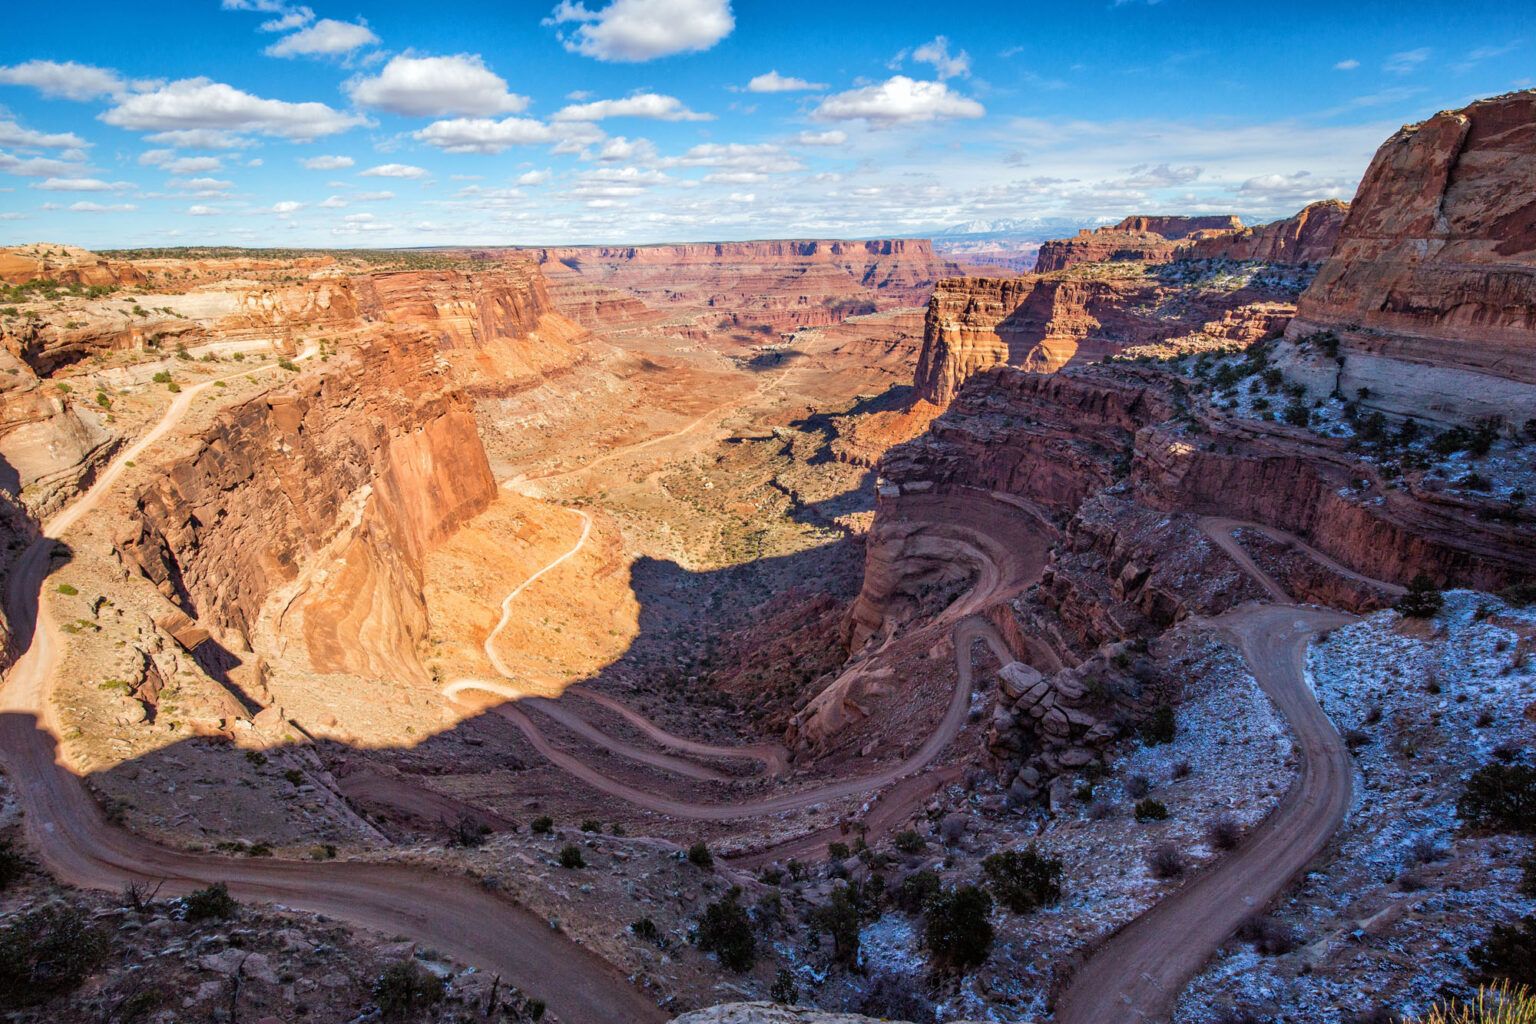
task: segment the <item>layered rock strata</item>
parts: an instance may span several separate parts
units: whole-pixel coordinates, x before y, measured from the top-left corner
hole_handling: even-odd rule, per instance
[[[1337,200],[1324,200],[1309,205],[1291,217],[1230,232],[1206,235],[1191,242],[1179,249],[1177,259],[1228,259],[1242,261],[1257,261],[1285,265],[1322,263],[1331,255],[1337,242],[1349,209],[1348,204]]]
[[[1493,416],[1512,430],[1536,416],[1536,199],[1530,187],[1536,159],[1536,89],[1483,100],[1402,129],[1380,147],[1361,183],[1332,255],[1300,300],[1280,358],[1288,373],[1305,382],[1315,397],[1338,390],[1386,413],[1457,424]],[[1315,337],[1327,338],[1327,345],[1307,345]]]
[[[1242,221],[1234,216],[1131,216],[1112,226],[1081,230],[1071,238],[1050,240],[1042,243],[1034,268],[1036,274],[1058,271],[1082,264],[1119,261],[1167,262],[1179,251],[1180,243],[1211,232],[1228,233],[1242,228]]]

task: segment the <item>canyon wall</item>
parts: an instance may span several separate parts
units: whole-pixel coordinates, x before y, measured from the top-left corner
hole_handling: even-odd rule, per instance
[[[1242,221],[1234,216],[1131,216],[1114,225],[1091,230],[1082,228],[1074,237],[1046,241],[1041,245],[1034,269],[1037,274],[1058,271],[1082,264],[1115,261],[1165,262],[1174,257],[1182,242],[1209,232],[1231,232],[1242,228]]]
[[[1180,267],[1159,268],[1130,264],[1090,275],[1096,268],[1014,278],[956,278],[939,281],[929,304],[922,349],[914,379],[917,397],[940,406],[948,405],[967,378],[996,366],[1014,366],[1049,373],[1070,365],[1101,359],[1130,347],[1196,337],[1242,345],[1282,330],[1293,311],[1294,287],[1288,280],[1257,279],[1244,283],[1192,287]]]
[[[1177,255],[1179,259],[1229,259],[1243,261],[1261,261],[1276,264],[1302,264],[1321,263],[1330,256],[1337,242],[1349,209],[1349,204],[1334,200],[1324,200],[1309,205],[1291,217],[1256,226],[1200,237],[1180,248]]]
[[[123,559],[157,584],[163,593],[234,649],[247,649],[266,615],[280,643],[297,639],[314,669],[367,675],[423,677],[415,646],[427,635],[421,569],[426,552],[491,503],[496,489],[476,428],[474,409],[437,359],[438,341],[424,330],[400,330],[362,343],[341,362],[223,412],[189,452],[134,494],[135,527],[117,542]]]
[[[1380,147],[1361,183],[1333,253],[1301,299],[1280,358],[1288,374],[1303,381],[1315,396],[1339,390],[1383,412],[1451,423],[1494,417],[1513,429],[1536,416],[1536,198],[1530,187],[1536,163],[1536,89],[1483,100],[1402,129]],[[1306,340],[1325,331],[1338,340],[1338,346],[1306,346]]]
[[[928,240],[890,239],[868,241],[792,240],[615,247],[572,247],[529,250],[553,285],[562,310],[575,311],[589,300],[580,290],[594,285],[633,293],[651,308],[686,307],[704,312],[718,309],[731,326],[762,326],[777,331],[833,323],[851,315],[925,303],[936,280],[959,269],[937,256]]]

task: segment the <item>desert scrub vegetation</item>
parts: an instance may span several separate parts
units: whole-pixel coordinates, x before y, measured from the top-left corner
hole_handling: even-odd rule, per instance
[[[386,967],[373,986],[373,997],[385,1019],[400,1020],[418,1017],[421,1011],[441,1001],[444,995],[444,983],[413,960],[403,960]]]
[[[1522,762],[1502,763],[1495,761],[1476,770],[1468,780],[1457,803],[1458,814],[1469,827],[1482,830],[1536,835],[1536,765]]]
[[[743,891],[738,887],[732,887],[723,898],[708,905],[697,923],[694,933],[694,942],[701,951],[714,954],[723,966],[737,972],[745,972],[755,963],[757,954],[753,923],[747,911],[739,902]]]
[[[87,923],[83,916],[66,906],[53,904],[16,916],[0,930],[0,1008],[17,1009],[32,1006],[77,988],[102,962],[108,951],[107,937],[101,930]]]
[[[1521,987],[1536,987],[1536,915],[1528,915],[1517,922],[1494,925],[1484,942],[1472,948],[1469,953],[1474,979],[1481,984],[1504,984]]]
[[[1022,851],[1006,851],[990,855],[983,860],[982,869],[993,896],[1005,907],[1017,914],[1031,913],[1040,907],[1056,903],[1061,898],[1062,861],[1058,858],[1042,855],[1033,844]]]
[[[220,882],[194,892],[183,898],[183,916],[186,921],[193,922],[230,919],[237,915],[239,908],[237,901],[230,895],[226,883]]]
[[[934,958],[937,967],[962,973],[985,962],[990,953],[996,932],[988,919],[994,905],[991,896],[973,884],[950,890],[942,890],[929,899],[925,913],[923,937],[924,944]]]
[[[1425,1017],[1403,1022],[1405,1024],[1536,1024],[1536,996],[1529,987],[1502,983],[1480,989],[1474,1001],[1465,1003],[1454,1000],[1434,1006]]]

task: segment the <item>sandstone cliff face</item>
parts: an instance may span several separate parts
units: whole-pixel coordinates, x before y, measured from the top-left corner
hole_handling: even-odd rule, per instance
[[[957,269],[936,256],[928,240],[882,240],[859,242],[816,240],[773,241],[620,247],[549,248],[530,251],[561,293],[576,291],[569,279],[636,294],[649,306],[730,310],[737,325],[761,324],[779,331],[838,322],[847,316],[926,302],[935,281]]]
[[[420,567],[426,551],[490,504],[496,489],[477,433],[473,408],[436,360],[437,340],[422,331],[402,331],[361,345],[349,360],[224,412],[190,455],[176,461],[135,495],[137,530],[118,541],[122,557],[232,647],[245,650],[258,628],[270,628],[280,643],[297,641],[315,670],[421,679],[416,646],[427,634]]]
[[[52,243],[34,243],[26,246],[0,248],[0,282],[14,285],[39,280],[52,280],[63,285],[107,286],[137,284],[145,281],[145,274],[128,262],[107,260],[88,250]]]
[[[1052,373],[1066,366],[1100,359],[1130,347],[1198,335],[1243,344],[1282,330],[1291,313],[1293,293],[1286,287],[1259,283],[1230,288],[1189,287],[1175,274],[1137,265],[1090,277],[1085,270],[1008,279],[960,278],[940,281],[929,304],[923,346],[914,380],[917,397],[940,406],[948,405],[967,378],[996,366],[1007,365]]]
[[[1309,205],[1291,217],[1265,224],[1197,238],[1179,251],[1178,258],[1191,259],[1219,258],[1246,261],[1256,260],[1276,264],[1300,264],[1321,263],[1330,256],[1337,242],[1349,209],[1349,204],[1334,200],[1324,200]]]
[[[1496,415],[1512,426],[1536,416],[1536,199],[1531,190],[1532,167],[1536,162],[1536,90],[1487,99],[1400,130],[1378,150],[1353,202],[1335,250],[1299,302],[1297,318],[1288,330],[1287,373],[1304,379],[1315,395],[1338,387],[1351,396],[1368,388],[1367,404],[1387,412],[1454,423]],[[1302,341],[1321,330],[1337,336],[1342,364],[1302,351]]]
[[[1229,232],[1243,228],[1241,221],[1235,216],[1184,217],[1180,216],[1130,216],[1115,225],[1091,230],[1082,228],[1075,237],[1045,241],[1041,246],[1034,269],[1036,273],[1047,273],[1086,263],[1126,260],[1164,262],[1172,258],[1179,249],[1179,243],[1204,232]]]

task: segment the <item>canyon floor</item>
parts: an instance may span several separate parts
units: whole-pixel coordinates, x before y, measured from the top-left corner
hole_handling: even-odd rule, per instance
[[[735,255],[561,250],[418,254],[87,253],[37,245],[16,253],[86,284],[25,292],[6,344],[17,361],[2,444],[49,456],[17,461],[6,599],[8,671],[0,697],[0,842],[15,877],[0,895],[6,921],[42,933],[63,913],[88,922],[72,993],[35,992],[13,1004],[17,1020],[374,1020],[394,1012],[402,983],[433,994],[396,1015],[419,1020],[659,1021],[717,1004],[773,1001],[910,1021],[1324,1020],[1415,1012],[1463,985],[1454,952],[1478,942],[1486,918],[1536,910],[1511,884],[1530,841],[1456,826],[1461,777],[1527,742],[1536,707],[1535,618],[1516,582],[1533,559],[1520,503],[1535,441],[1508,431],[1442,457],[1350,447],[1366,428],[1336,395],[1314,402],[1270,360],[1319,262],[1265,262],[1252,231],[1184,263],[1154,217],[1137,219],[1146,259],[1110,257],[1121,230],[1049,250],[1061,267],[1008,278],[963,278],[912,243],[741,243]],[[957,965],[934,946],[937,896],[1007,889],[1005,853],[1054,863],[1060,890],[1032,904],[987,896],[985,956]],[[1431,617],[1400,614],[1409,561],[1464,581]],[[767,1005],[700,1019],[775,1020]],[[1428,708],[1404,672],[1432,674]],[[237,901],[205,916],[214,884]]]

